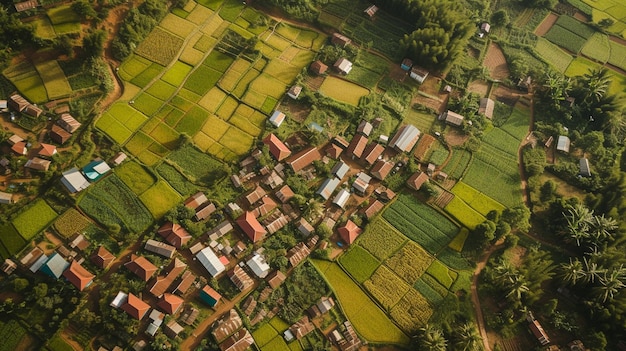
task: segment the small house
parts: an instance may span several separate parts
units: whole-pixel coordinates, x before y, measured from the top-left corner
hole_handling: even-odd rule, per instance
[[[70,265],[61,255],[56,252],[50,256],[40,268],[41,272],[53,278],[58,279],[62,276],[63,273]]]
[[[221,298],[222,296],[215,290],[210,286],[209,285],[205,285],[203,289],[200,292],[200,296],[201,300],[208,304],[209,306],[214,307],[215,307]]]
[[[353,159],[360,159],[363,154],[368,141],[367,137],[361,134],[356,134],[351,141],[347,149],[346,150],[346,154],[352,156]]]
[[[12,204],[13,202],[13,194],[11,193],[1,192],[0,190],[0,204]]]
[[[448,110],[444,112],[439,116],[439,120],[445,121],[447,124],[458,127],[462,125],[465,117],[455,112]]]
[[[120,152],[117,153],[111,161],[115,167],[116,166],[117,166],[127,159],[127,154],[124,154],[126,153],[120,151]]]
[[[21,12],[29,10],[34,9],[39,5],[37,0],[28,0],[21,2],[17,3],[14,5],[17,12]]]
[[[400,66],[402,70],[407,71],[411,70],[412,66],[413,66],[413,62],[411,59],[407,58],[406,58],[404,59],[403,59]]]
[[[364,215],[365,214],[366,218],[370,219],[376,215],[377,213],[381,211],[384,206],[384,204],[378,200],[375,200],[369,204],[363,211]]]
[[[429,74],[430,73],[426,70],[422,68],[415,66],[413,66],[410,71],[410,77],[418,82],[418,83],[423,84],[423,83]]]
[[[407,181],[407,185],[411,188],[415,190],[420,190],[423,184],[429,180],[429,176],[424,172],[417,172],[419,173],[414,173]]]
[[[361,233],[362,229],[356,225],[353,221],[349,220],[342,226],[337,229],[339,235],[344,242],[349,245],[352,244]]]
[[[337,177],[333,177],[325,180],[316,192],[316,194],[321,196],[324,200],[328,200],[337,187],[340,183],[340,179],[336,178]]]
[[[293,85],[289,90],[287,94],[290,98],[294,99],[294,100],[298,98],[303,89],[302,86],[297,85]]]
[[[389,143],[389,146],[393,148],[399,152],[409,152],[414,147],[418,140],[420,135],[420,131],[415,126],[408,124],[410,125],[404,125],[400,127],[394,136]]]
[[[375,5],[370,5],[372,6],[367,7],[364,11],[365,14],[371,18],[372,17],[378,12],[379,8]]]
[[[176,223],[167,222],[159,228],[157,232],[160,236],[164,238],[168,243],[177,248],[184,246],[191,238],[191,236],[184,227]]]
[[[8,259],[5,259],[1,267],[0,268],[1,271],[8,275],[12,274],[15,270],[17,268],[17,264],[12,260],[7,258]]]
[[[304,236],[308,236],[316,230],[313,227],[306,219],[302,217],[297,223],[297,227],[300,233]]]
[[[39,157],[40,156],[47,157],[51,157],[56,154],[57,154],[57,150],[56,146],[50,144],[42,143],[41,144],[41,148],[38,152]]]
[[[285,274],[280,271],[281,270],[276,270],[267,276],[266,280],[272,289],[276,289],[278,287],[283,283],[286,278]]]
[[[150,305],[131,293],[127,295],[126,303],[122,304],[120,308],[132,317],[140,321],[147,313],[150,309]]]
[[[144,248],[148,251],[162,256],[168,258],[172,258],[176,251],[175,247],[162,242],[151,239],[146,241]]]
[[[334,33],[331,38],[331,43],[338,46],[343,47],[344,47],[351,44],[351,39],[339,33]]]
[[[22,142],[26,140],[20,136],[16,134],[13,134],[12,136],[7,139],[7,142],[12,146],[20,142]]]
[[[246,211],[236,220],[237,224],[243,232],[247,235],[250,240],[254,243],[258,242],[264,239],[267,232],[259,222],[252,212]]]
[[[159,309],[167,314],[176,314],[182,306],[184,302],[182,298],[178,296],[173,294],[165,293],[161,297],[156,306],[160,308]]]
[[[345,58],[339,58],[335,63],[333,67],[341,74],[345,75],[349,74],[349,73],[352,69],[353,63],[348,60]]]
[[[103,246],[101,246],[91,255],[91,260],[96,266],[100,268],[105,269],[115,260],[115,256],[110,252]]]
[[[335,175],[338,179],[342,179],[347,173],[350,169],[350,168],[345,162],[341,161],[339,161],[331,170],[331,174]]]
[[[91,284],[95,276],[89,272],[76,261],[72,261],[68,269],[64,271],[63,276],[73,285],[80,291],[82,291]]]
[[[123,265],[130,271],[146,282],[156,273],[157,267],[144,257],[133,254],[130,255],[130,261]]]
[[[480,26],[480,33],[482,33],[484,37],[484,35],[489,34],[490,30],[490,24],[487,22],[482,22]]]
[[[43,112],[43,110],[39,107],[35,105],[31,104],[27,106],[22,112],[32,117],[38,118],[39,117],[40,117]]]
[[[557,145],[556,147],[557,151],[560,151],[564,153],[569,153],[570,149],[571,142],[568,136],[560,135],[557,139]]]
[[[38,157],[34,157],[34,158],[28,160],[24,165],[24,167],[34,170],[39,171],[48,171],[49,167],[50,167],[51,161],[43,159]]]
[[[324,74],[328,70],[328,66],[319,60],[315,60],[310,66],[309,69],[313,74],[320,75]]]
[[[86,188],[91,184],[87,180],[77,168],[72,168],[62,174],[61,183],[67,188],[70,193],[74,193],[78,192]]]
[[[366,147],[362,156],[362,160],[364,160],[368,165],[372,165],[381,155],[383,153],[385,148],[381,145],[377,143],[371,143],[366,146]]]
[[[16,94],[10,96],[8,101],[7,103],[9,108],[10,108],[18,112],[22,112],[25,108],[29,106],[30,104],[25,98],[20,95]]]
[[[373,128],[372,124],[365,120],[362,120],[357,128],[357,133],[363,134],[364,136],[369,137],[373,129]]]
[[[277,136],[271,133],[262,140],[264,144],[268,145],[270,154],[279,162],[283,160],[291,155],[291,151]]]
[[[381,159],[382,160],[377,160],[372,167],[370,171],[373,177],[379,180],[385,180],[385,179],[389,174],[393,168],[394,164],[393,162],[389,161],[385,161]]]
[[[591,177],[591,174],[589,160],[586,158],[581,158],[579,162],[579,174],[582,176],[587,177]]]
[[[277,110],[275,110],[272,115],[269,119],[269,122],[277,128],[279,128],[282,123],[284,122],[286,115],[283,113]]]
[[[322,157],[321,153],[318,148],[314,147],[310,147],[305,149],[290,157],[286,162],[291,168],[296,173],[300,171],[310,165],[315,161],[321,159]]]
[[[341,189],[337,194],[333,200],[333,204],[337,206],[342,209],[344,209],[344,207],[350,196],[350,192],[345,189]]]
[[[263,279],[269,274],[270,270],[270,266],[266,262],[264,257],[258,254],[256,254],[246,262],[247,265],[257,277]]]
[[[11,150],[18,155],[22,155],[23,156],[27,154],[28,152],[27,144],[26,141],[21,141],[12,145]]]
[[[55,142],[59,144],[64,144],[68,140],[71,138],[72,134],[68,132],[59,126],[57,125],[53,125],[50,132],[49,133],[50,138]]]
[[[63,113],[58,121],[57,119],[57,124],[65,130],[70,133],[74,133],[81,125],[81,123],[79,122],[72,116],[68,113]]]
[[[493,100],[489,98],[481,98],[479,104],[479,106],[478,113],[484,115],[486,118],[491,119],[493,118],[493,115],[495,104]]]

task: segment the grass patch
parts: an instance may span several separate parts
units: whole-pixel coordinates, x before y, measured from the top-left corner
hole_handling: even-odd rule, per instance
[[[560,72],[563,73],[567,68],[573,59],[571,55],[563,50],[558,46],[549,41],[544,38],[538,38],[537,45],[536,43],[535,49],[540,56],[551,65]],[[584,47],[583,50],[584,53]]]
[[[22,237],[26,240],[30,240],[43,230],[57,217],[57,213],[43,200],[40,199],[35,201],[33,205],[29,207],[14,218],[12,222],[15,228]]]
[[[156,220],[164,215],[182,199],[168,184],[160,180],[156,185],[145,191],[139,198],[144,204]]]
[[[462,182],[457,182],[451,190],[453,194],[461,199],[471,207],[485,217],[490,211],[495,210],[501,213],[506,207],[466,184]]]
[[[353,106],[357,106],[361,98],[370,94],[369,90],[350,82],[344,81],[338,78],[329,75],[323,82],[319,90],[322,94],[338,101],[349,104]]]
[[[339,262],[354,279],[361,283],[370,278],[370,277],[380,264],[381,263],[377,259],[364,249],[357,245],[356,246],[352,246],[348,252],[340,257]]]
[[[472,230],[479,224],[485,221],[485,219],[483,216],[468,205],[462,200],[456,197],[455,197],[446,205],[445,210],[447,212],[451,215],[455,217],[458,221],[466,227]]]

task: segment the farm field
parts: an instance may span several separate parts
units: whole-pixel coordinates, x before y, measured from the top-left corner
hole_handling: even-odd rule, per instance
[[[90,225],[91,221],[74,208],[70,208],[65,212],[58,217],[54,222],[53,226],[57,233],[63,237],[68,238],[77,232],[80,233]]]
[[[374,256],[377,260],[383,260],[391,255],[404,244],[406,238],[388,222],[379,216],[373,222],[369,223],[364,233],[359,236],[358,241],[359,245],[365,249]]]
[[[370,299],[361,289],[337,264],[326,261],[312,260],[316,268],[323,274],[335,293],[340,304],[346,315],[354,327],[361,336],[370,342],[406,345],[409,343],[409,337],[393,324],[382,310],[375,304]]]
[[[19,234],[26,240],[30,240],[38,234],[44,229],[57,217],[57,213],[43,200],[35,200],[35,203],[26,210],[20,213],[12,222]]]
[[[339,262],[344,268],[357,282],[362,283],[369,278],[380,264],[378,260],[364,249],[360,246],[356,245],[351,247],[349,251],[340,257]]]
[[[551,42],[544,38],[538,38],[537,45],[536,43],[535,49],[540,56],[561,73],[565,72],[565,71],[573,59],[573,58],[570,54],[566,52],[557,45]],[[585,53],[585,49],[583,47],[583,53]],[[587,44],[584,46],[587,47]]]
[[[16,320],[12,319],[0,321],[0,337],[3,341],[0,347],[0,351],[9,351],[16,350],[22,339],[26,336],[27,332]]]
[[[23,96],[33,103],[42,103],[48,100],[47,91],[39,74],[33,65],[27,61],[23,61],[18,64],[10,66],[3,71],[3,75],[23,94]]]
[[[444,172],[448,174],[448,176],[454,179],[460,179],[469,165],[472,157],[470,152],[466,150],[462,149],[452,148],[452,156],[451,158],[443,169]]]
[[[457,182],[451,191],[457,197],[461,199],[471,207],[485,217],[490,211],[495,210],[501,213],[506,207],[463,182]]]
[[[320,93],[336,100],[355,106],[357,106],[361,98],[370,94],[369,90],[350,82],[342,80],[332,76],[330,76],[325,79],[320,88]]]
[[[27,242],[17,231],[14,226],[10,222],[0,226],[0,233],[3,233],[0,237],[0,257],[5,258],[3,259],[9,258],[17,253],[23,249]]]

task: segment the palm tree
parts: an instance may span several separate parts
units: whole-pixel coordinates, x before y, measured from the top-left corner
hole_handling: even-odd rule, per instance
[[[595,262],[591,259],[586,258],[588,257],[583,257],[583,261],[585,268],[585,274],[584,281],[593,283],[596,279],[600,279],[602,275],[606,273],[606,269],[600,266]]]
[[[599,102],[606,94],[611,81],[611,77],[609,75],[609,71],[604,68],[599,69],[591,70],[586,74],[582,78],[582,82],[581,82],[584,87],[584,97],[583,101],[588,104],[590,99],[594,102]]]
[[[585,270],[583,266],[582,262],[577,259],[572,260],[571,257],[569,263],[562,263],[560,266],[560,276],[563,281],[567,284],[571,285],[575,285],[578,281],[585,278],[586,274]]]
[[[481,337],[476,327],[472,323],[468,322],[461,326],[458,335],[459,339],[456,344],[459,349],[463,351],[475,351],[479,349],[481,341]]]
[[[589,222],[589,230],[588,232],[591,240],[591,244],[595,247],[597,247],[606,242],[613,239],[613,236],[618,228],[618,222],[612,218],[601,215],[599,216],[593,216]]]
[[[510,278],[508,284],[506,297],[512,298],[517,302],[521,302],[522,296],[523,296],[530,291],[527,281],[523,275],[515,275]]]
[[[605,271],[599,280],[600,285],[594,289],[597,295],[598,300],[601,300],[602,304],[608,300],[612,300],[618,292],[626,286],[625,282],[626,278],[626,271],[621,265],[620,268],[612,270],[611,272]]]
[[[581,204],[577,204],[570,207],[564,215],[567,221],[567,233],[570,237],[576,241],[577,246],[581,246],[581,243],[588,238],[589,234],[589,224],[593,217],[593,211],[590,211],[588,208]]]
[[[420,337],[420,344],[421,348],[427,351],[446,351],[447,341],[444,336],[442,330],[434,327],[430,325],[426,324],[423,328],[420,329],[421,334]]]

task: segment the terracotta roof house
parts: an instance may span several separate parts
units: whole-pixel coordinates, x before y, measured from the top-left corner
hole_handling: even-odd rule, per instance
[[[557,144],[556,148],[558,152],[559,151],[566,153],[569,153],[570,149],[571,142],[569,138],[569,137],[561,135],[557,138]]]
[[[246,211],[235,221],[240,228],[248,237],[253,243],[263,240],[267,232],[259,222],[252,212]]]
[[[376,200],[372,202],[364,209],[364,213],[366,217],[366,218],[370,219],[376,215],[384,206],[384,204],[378,200]]]
[[[59,253],[56,252],[50,256],[40,268],[39,270],[43,273],[53,278],[57,279],[61,277],[63,273],[70,265]]]
[[[234,333],[233,335],[224,341],[219,345],[221,351],[243,351],[247,350],[254,344],[254,340],[251,334],[247,329],[243,328]]]
[[[286,115],[280,111],[276,110],[275,110],[272,115],[269,119],[269,122],[277,128],[283,123],[286,117]]]
[[[385,147],[377,143],[374,142],[367,145],[362,155],[362,160],[364,160],[367,164],[372,165],[379,157],[384,151]]]
[[[350,196],[350,192],[349,191],[345,189],[341,189],[334,198],[332,203],[342,209],[344,209],[344,207]]]
[[[490,32],[490,24],[486,22],[483,22],[480,26],[480,30],[482,33],[487,34]]]
[[[124,264],[125,267],[144,281],[148,281],[153,274],[157,271],[157,267],[152,264],[149,260],[142,256],[138,256],[134,254],[131,254],[130,261]]]
[[[196,257],[209,273],[213,278],[225,270],[225,266],[216,255],[210,247],[207,247],[202,250],[196,254]]]
[[[420,131],[415,126],[411,125],[404,125],[400,127],[394,136],[389,143],[389,146],[393,148],[399,152],[409,152],[415,145],[418,140],[420,135]]]
[[[127,299],[125,303],[121,307],[121,309],[134,318],[140,320],[144,317],[150,308],[150,306],[145,302],[138,297],[132,294],[133,293],[128,293]]]
[[[23,111],[26,107],[30,105],[30,104],[25,98],[20,95],[16,94],[10,96],[7,102],[8,107],[14,110],[19,112]]]
[[[82,124],[75,119],[70,114],[66,113],[63,113],[58,121],[57,119],[57,124],[65,130],[70,133],[74,133],[81,125]]]
[[[249,206],[253,206],[255,204],[262,198],[266,195],[266,191],[261,187],[257,185],[257,187],[246,195],[245,196],[246,201]]]
[[[429,73],[428,71],[422,68],[415,66],[413,66],[410,71],[410,77],[415,80],[419,83],[421,84],[424,82],[427,77]]]
[[[272,133],[271,133],[263,139],[263,143],[269,146],[269,151],[272,156],[279,162],[291,155],[291,150],[276,136]]]
[[[59,144],[63,144],[68,140],[71,138],[72,134],[68,132],[59,126],[57,125],[53,125],[49,133],[50,138],[55,142]]]
[[[367,137],[364,136],[360,134],[356,134],[351,141],[347,149],[346,150],[346,154],[350,155],[353,159],[357,157],[357,159],[361,157],[364,151],[368,141]]]
[[[483,114],[486,118],[491,119],[492,119],[495,106],[495,104],[493,100],[489,98],[481,98],[479,104],[478,114]]]
[[[353,65],[350,61],[345,58],[339,58],[335,63],[333,66],[338,72],[344,75],[345,75],[349,74],[352,69]]]
[[[289,261],[291,266],[294,267],[296,266],[310,255],[310,250],[302,241],[289,250],[286,255],[286,256]]]
[[[461,115],[455,112],[448,110],[444,112],[443,112],[439,118],[441,120],[445,121],[447,124],[455,126],[461,126],[463,124],[464,116]]]
[[[338,228],[338,232],[343,241],[348,244],[352,244],[355,240],[361,233],[362,229],[355,224],[355,223],[350,220],[348,220],[344,226]]]
[[[21,12],[32,9],[36,8],[39,5],[37,0],[28,0],[21,2],[17,3],[14,5],[17,12]]]
[[[328,68],[329,67],[319,60],[316,60],[311,64],[309,68],[311,72],[317,75],[321,75],[325,73],[327,70]]]
[[[337,178],[336,177],[332,177],[325,180],[321,185],[316,192],[316,194],[321,196],[324,200],[328,200],[331,196],[341,181]]]
[[[393,168],[394,164],[392,161],[377,160],[372,167],[370,171],[373,177],[382,181],[383,180],[387,177]]]
[[[538,320],[536,320],[536,319],[529,323],[529,327],[534,336],[535,336],[541,345],[546,345],[550,343],[550,340],[544,329],[542,327]]]
[[[293,191],[288,185],[285,185],[282,187],[277,191],[276,191],[275,195],[277,198],[281,203],[285,203],[288,201],[295,195]]]
[[[150,239],[145,242],[144,249],[150,252],[155,253],[164,257],[168,258],[172,258],[176,251],[175,247],[162,242]]]
[[[291,156],[287,162],[287,164],[291,167],[294,172],[298,172],[308,166],[312,164],[313,162],[322,158],[320,151],[315,147],[311,147],[301,151],[296,154]]]
[[[409,71],[412,67],[413,66],[413,62],[412,60],[408,58],[404,58],[401,63],[401,69],[405,71]]]
[[[324,149],[326,155],[334,159],[339,159],[340,156],[344,149],[340,146],[336,144],[332,143],[331,143]]]
[[[166,267],[167,274],[158,276],[150,281],[146,288],[150,293],[156,297],[161,297],[172,284],[178,275],[186,269],[187,265],[183,262],[177,258],[171,261],[167,268]]]
[[[28,115],[36,118],[40,117],[43,112],[43,110],[39,107],[35,105],[31,104],[27,106],[22,112]]]
[[[254,285],[254,281],[240,266],[236,265],[232,270],[227,273],[232,283],[241,291],[246,290]]]
[[[38,157],[34,157],[34,158],[28,160],[24,165],[24,167],[35,170],[40,171],[48,171],[49,167],[50,167],[51,161],[43,159]]]
[[[89,272],[76,261],[72,261],[68,269],[63,272],[63,276],[73,285],[80,291],[82,291],[91,284],[95,276]]]
[[[185,294],[191,286],[192,286],[196,279],[196,277],[193,273],[189,271],[185,271],[181,277],[179,282],[172,290],[173,293],[181,295]]]
[[[276,232],[281,229],[289,223],[290,219],[279,211],[277,211],[264,221],[265,228],[270,235]]]
[[[115,260],[115,256],[110,252],[103,246],[101,246],[96,250],[95,250],[91,257],[91,261],[98,267],[104,269],[108,268],[109,265]]]
[[[362,120],[357,128],[357,133],[363,134],[364,136],[369,137],[371,133],[373,130],[373,125],[367,121],[366,120]]]
[[[19,155],[26,155],[28,151],[26,141],[22,141],[15,143],[11,148],[12,151]]]
[[[162,237],[169,243],[175,247],[179,248],[185,245],[192,237],[187,231],[187,230],[177,223],[167,222],[158,229],[158,234]]]
[[[268,275],[266,278],[266,280],[269,285],[272,289],[275,289],[283,283],[286,278],[286,276],[280,270],[276,270]]]
[[[407,185],[411,188],[415,190],[419,190],[423,184],[429,180],[427,173],[423,172],[417,172],[412,175],[407,181]]]
[[[41,143],[41,148],[38,153],[39,156],[50,157],[51,157],[57,153],[57,149],[56,146],[49,144]]]
[[[334,33],[331,38],[331,43],[336,45],[344,47],[351,44],[351,39],[350,39],[343,35],[339,33]]]
[[[61,183],[67,188],[70,193],[75,193],[85,189],[91,184],[88,181],[77,168],[72,168],[62,174]]]
[[[315,326],[311,322],[307,316],[303,316],[303,317],[291,326],[290,325],[289,330],[295,338],[295,339],[299,340],[305,337],[306,335],[315,330]]]
[[[302,91],[302,86],[296,85],[295,85],[291,87],[287,93],[288,96],[293,99],[297,99]]]
[[[203,289],[200,292],[200,298],[211,307],[215,307],[221,298],[222,296],[216,291],[211,287],[209,285],[205,285]]]
[[[180,297],[176,295],[166,293],[162,295],[162,296],[158,302],[157,307],[167,314],[176,314],[183,304],[184,300]]]
[[[208,198],[206,196],[203,192],[198,192],[196,193],[185,200],[184,205],[186,207],[194,210],[196,209],[205,203],[208,202]]]

